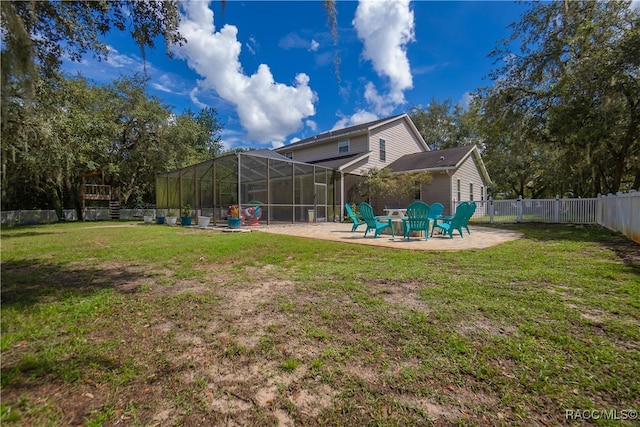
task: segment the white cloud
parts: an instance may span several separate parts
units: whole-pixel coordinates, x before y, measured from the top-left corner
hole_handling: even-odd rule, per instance
[[[112,67],[117,68],[127,68],[136,71],[140,72],[144,71],[145,64],[142,59],[134,55],[129,56],[118,52],[114,47],[108,46],[107,48],[108,50],[106,62]],[[148,68],[152,65],[147,62],[146,66]]]
[[[145,71],[145,66],[148,75],[153,75],[157,72],[150,61],[145,62],[138,56],[133,54],[129,55],[123,54],[111,46],[107,46],[107,58],[101,61],[82,59],[80,62],[72,61],[70,57],[66,55],[62,57],[63,63],[63,69],[67,72],[74,74],[80,71],[84,77],[100,82],[110,82],[124,75],[130,75],[134,73],[141,73]]]
[[[253,55],[256,55],[257,48],[258,46],[256,41],[255,38],[251,37],[250,37],[248,43],[245,43],[245,46],[249,52]]]
[[[293,32],[286,35],[286,36],[279,40],[278,46],[285,49],[295,49],[297,48],[302,49],[307,49],[310,45],[310,41],[306,40],[296,33]]]
[[[347,117],[343,117],[335,123],[331,130],[333,131],[360,124],[365,123],[376,120],[379,118],[377,114],[367,111],[363,110],[359,110],[351,116]]]
[[[246,140],[245,136],[241,133],[230,129],[224,128],[221,133],[221,143],[223,151],[230,150],[240,147],[246,147]]]
[[[383,115],[389,114],[395,107],[404,103],[404,91],[413,88],[413,81],[409,61],[406,54],[406,46],[409,42],[414,41],[414,15],[409,6],[409,0],[390,1],[386,0],[360,0],[358,5],[353,23],[359,37],[364,43],[363,57],[371,61],[374,69],[378,75],[389,79],[389,92],[381,95],[371,82],[367,84],[365,97],[374,107],[376,112]]]
[[[198,97],[198,94],[199,90],[197,87],[190,91],[189,95],[191,100],[198,108],[202,109],[207,107],[207,105],[200,101]]]
[[[292,49],[306,49],[309,51],[316,52],[320,46],[319,42],[313,39],[308,40],[296,33],[293,32],[286,35],[286,36],[279,40],[278,45],[280,47],[287,50]]]
[[[227,24],[220,31],[216,31],[213,12],[209,7],[209,2],[194,1],[180,3],[185,13],[181,20],[180,32],[188,41],[184,46],[175,48],[176,55],[186,60],[189,66],[204,78],[198,83],[202,89],[212,89],[221,97],[235,106],[241,123],[248,133],[247,137],[262,142],[283,142],[287,136],[300,128],[304,119],[315,114],[316,93],[309,88],[309,77],[303,73],[296,75],[294,86],[289,86],[275,81],[268,65],[260,64],[256,73],[250,76],[245,74],[239,61],[241,44],[237,39],[238,28]]]
[[[458,102],[458,105],[464,109],[464,110],[468,109],[474,97],[473,93],[469,91],[468,91],[463,94],[461,98]]]
[[[171,77],[167,74],[163,74],[158,77],[156,82],[155,80],[149,84],[155,89],[167,93],[175,93],[174,87],[174,83]]]
[[[365,87],[365,92],[364,96],[368,103],[374,106],[375,111],[382,115],[389,115],[397,105],[401,104],[404,101],[398,102],[394,102],[392,94],[386,95],[380,95],[377,90],[375,86],[372,82],[368,82]]]
[[[322,67],[333,63],[334,58],[335,54],[333,51],[325,51],[327,52],[316,53],[314,56],[315,64],[320,67]]]
[[[422,75],[432,73],[432,72],[449,66],[449,62],[445,62],[443,63],[428,65],[424,65],[416,67],[412,67],[412,71],[413,75]]]
[[[318,131],[317,130],[317,124],[315,121],[311,120],[307,120],[306,119],[305,124],[308,128],[314,132]]]

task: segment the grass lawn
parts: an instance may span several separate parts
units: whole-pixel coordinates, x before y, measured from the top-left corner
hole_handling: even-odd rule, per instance
[[[457,252],[409,251],[315,240],[264,233],[220,233],[206,230],[121,223],[76,223],[2,229],[1,234],[2,275],[1,336],[1,425],[145,425],[253,425],[257,426],[296,425],[386,426],[427,425],[546,425],[574,424],[568,417],[618,416],[626,426],[635,423],[633,410],[640,410],[640,246],[600,227],[544,225],[511,225],[526,237],[488,249]],[[600,420],[601,425],[621,425],[621,421]]]

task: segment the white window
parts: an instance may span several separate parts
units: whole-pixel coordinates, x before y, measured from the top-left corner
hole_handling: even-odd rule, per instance
[[[382,162],[386,162],[386,142],[384,139],[380,139],[379,142],[380,161]]]
[[[468,200],[472,201],[474,200],[473,187],[473,183],[470,183],[469,188],[470,195],[470,199]]]
[[[480,200],[483,201],[484,201],[484,188],[482,185],[480,188]]]
[[[284,156],[290,159],[293,159],[293,152],[285,152]]]
[[[338,142],[338,152],[341,153],[347,153],[350,151],[349,148],[349,140],[342,140]]]
[[[457,181],[457,201],[460,202],[461,200],[461,183],[459,179]]]

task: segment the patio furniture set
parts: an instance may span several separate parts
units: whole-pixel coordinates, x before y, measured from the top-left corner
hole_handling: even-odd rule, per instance
[[[422,201],[413,201],[406,209],[398,208],[385,208],[386,216],[375,216],[371,204],[363,202],[358,205],[359,214],[355,213],[349,204],[345,205],[346,211],[353,223],[352,232],[362,225],[366,225],[365,238],[370,231],[374,231],[374,238],[378,237],[384,230],[389,229],[393,238],[395,238],[394,223],[394,217],[399,218],[402,224],[402,230],[404,239],[410,239],[411,232],[424,232],[425,240],[437,229],[453,238],[453,232],[457,230],[462,238],[463,236],[462,228],[466,229],[468,234],[470,234],[468,222],[475,212],[476,206],[475,202],[464,202],[458,205],[453,216],[442,216],[444,206],[440,202],[429,205]]]

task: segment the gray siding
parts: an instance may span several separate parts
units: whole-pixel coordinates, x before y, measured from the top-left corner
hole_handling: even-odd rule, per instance
[[[479,202],[481,193],[480,188],[485,186],[484,180],[481,172],[478,166],[473,155],[470,155],[463,163],[453,175],[452,180],[453,185],[452,192],[452,200],[459,202],[462,201],[469,201],[472,199]],[[460,179],[460,197],[458,201],[457,182]],[[470,190],[470,184],[473,184],[473,199]],[[483,191],[486,199],[486,187]]]
[[[410,128],[409,124],[404,120],[399,120],[374,129],[371,133],[369,140],[371,155],[368,167],[373,168],[382,169],[401,157],[407,154],[411,154],[426,151],[424,147]],[[386,161],[381,163],[379,153],[379,140],[384,138],[386,145]]]
[[[372,168],[382,169],[404,155],[419,152],[425,151],[425,147],[414,133],[411,127],[403,117],[373,129],[370,134],[364,133],[349,138],[349,153],[360,153],[371,152],[368,162],[352,166],[348,172],[360,175]],[[325,142],[310,144],[297,148],[290,148],[284,147],[278,151],[283,154],[292,151],[294,161],[308,162],[337,157],[341,155],[338,151],[338,141],[345,139],[338,137]],[[386,161],[381,163],[379,153],[379,139],[384,139],[386,144]]]
[[[422,187],[422,200],[430,205],[437,202],[443,203],[444,208],[443,215],[449,215],[450,213],[451,200],[452,196],[451,187],[451,176],[444,172],[431,172],[432,178],[431,182],[425,186]]]
[[[349,138],[340,138],[320,143],[307,145],[294,149],[284,149],[281,153],[293,152],[293,160],[304,162],[309,162],[337,157],[346,153],[338,153],[338,142],[344,139],[349,139],[349,153],[364,152],[368,150],[368,141],[366,133]]]

